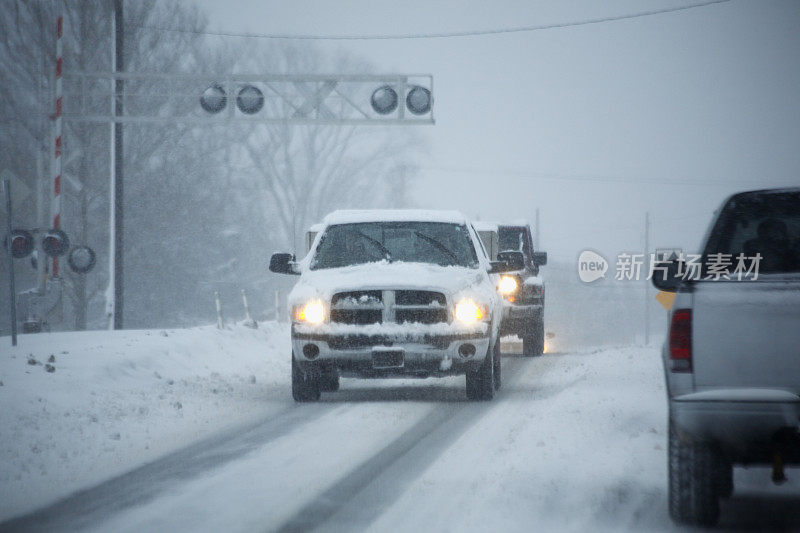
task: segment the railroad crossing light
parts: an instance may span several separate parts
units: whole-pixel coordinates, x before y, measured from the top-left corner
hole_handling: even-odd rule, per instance
[[[68,257],[68,263],[71,269],[75,272],[81,274],[87,273],[95,266],[96,260],[95,252],[87,246],[82,245],[74,247],[70,250]]]
[[[213,114],[220,112],[225,108],[227,101],[227,97],[224,88],[218,83],[207,88],[200,97],[200,106],[207,112]]]
[[[410,112],[416,115],[422,115],[428,113],[431,109],[432,100],[430,90],[420,86],[414,86],[408,93],[406,99],[406,105]]]
[[[58,257],[63,255],[69,250],[69,240],[66,233],[58,229],[52,229],[45,233],[44,237],[42,239],[42,247],[46,254],[52,257]]]
[[[398,96],[396,91],[389,85],[384,85],[374,91],[371,97],[371,104],[374,111],[381,115],[386,115],[392,113],[398,107]]]
[[[25,230],[17,229],[12,231],[10,236],[11,242],[11,249],[12,257],[18,259],[27,257],[33,250],[34,246],[34,242],[32,234]],[[8,247],[8,241],[9,237],[7,235],[5,242],[6,247]]]
[[[261,90],[254,86],[250,85],[245,85],[240,90],[236,100],[237,106],[241,112],[249,115],[254,114],[261,110],[264,104],[264,96]]]

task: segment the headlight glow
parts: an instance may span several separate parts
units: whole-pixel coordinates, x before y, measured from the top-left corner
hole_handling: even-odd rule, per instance
[[[518,282],[514,276],[502,276],[498,284],[498,288],[499,292],[503,295],[508,295],[513,293],[517,291],[518,287]]]
[[[455,315],[456,319],[463,323],[470,324],[474,323],[484,318],[485,314],[484,309],[473,301],[468,299],[460,300],[455,308]]]
[[[324,306],[322,302],[318,300],[315,300],[307,303],[299,308],[296,313],[296,317],[298,321],[313,324],[319,324],[323,322],[324,318]]]

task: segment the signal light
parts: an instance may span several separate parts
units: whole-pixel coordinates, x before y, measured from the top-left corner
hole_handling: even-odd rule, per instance
[[[262,91],[256,87],[251,85],[244,85],[239,92],[236,101],[237,106],[242,113],[251,115],[256,113],[262,109],[265,100]]]
[[[87,273],[95,266],[96,260],[95,252],[87,246],[76,246],[71,249],[68,256],[68,263],[71,269],[75,272],[81,274]]]
[[[58,229],[52,229],[45,233],[44,237],[42,239],[42,247],[46,254],[52,257],[59,257],[67,253],[69,246],[69,239],[65,232]]]
[[[398,105],[398,96],[396,91],[389,85],[385,85],[373,91],[371,98],[371,106],[375,112],[381,115],[386,115],[395,111]]]
[[[410,112],[416,115],[422,115],[427,113],[431,110],[432,100],[430,90],[420,86],[414,86],[408,93],[406,99],[406,105]]]
[[[10,233],[11,249],[12,257],[18,259],[27,257],[33,251],[34,245],[34,240],[32,234],[26,230],[16,229]],[[7,235],[5,242],[6,248],[8,248],[9,238]]]
[[[200,106],[207,112],[213,114],[217,113],[223,110],[227,103],[227,97],[224,88],[218,83],[207,88],[200,97]]]

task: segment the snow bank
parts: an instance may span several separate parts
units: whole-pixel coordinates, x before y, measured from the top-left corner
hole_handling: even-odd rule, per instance
[[[84,488],[131,469],[210,434],[264,417],[290,400],[290,352],[288,326],[264,322],[255,330],[239,326],[224,331],[209,327],[182,330],[104,331],[20,335],[18,347],[12,348],[8,337],[0,338],[0,514],[2,520],[43,505],[76,490]]]

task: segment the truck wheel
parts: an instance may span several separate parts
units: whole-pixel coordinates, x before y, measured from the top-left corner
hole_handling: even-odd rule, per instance
[[[718,493],[721,498],[729,498],[733,493],[734,488],[733,477],[733,465],[721,458],[718,462],[717,480],[718,486]]]
[[[292,395],[295,401],[300,402],[318,401],[320,397],[320,387],[319,379],[309,373],[304,372],[295,359],[294,354],[292,354]]]
[[[319,387],[322,392],[335,392],[339,390],[340,385],[340,381],[339,376],[336,370],[332,370],[324,371],[321,375],[319,379]]]
[[[491,346],[484,360],[479,369],[474,371],[468,370],[466,374],[466,395],[469,400],[479,400],[488,401],[493,399],[495,387],[495,379],[494,375],[495,363],[495,359],[499,360],[498,354]]]
[[[543,354],[544,350],[544,333],[543,322],[540,321],[527,328],[522,337],[523,343],[523,355],[528,356],[538,356]]]
[[[676,522],[704,526],[713,526],[719,518],[719,489],[718,476],[721,459],[718,455],[707,443],[689,441],[680,437],[672,421],[670,421],[669,436],[668,472],[669,476],[669,510],[671,518]]]
[[[495,390],[499,390],[502,386],[501,373],[501,361],[500,344],[499,339],[495,344],[493,352],[494,370],[493,368],[494,376],[494,386]]]

